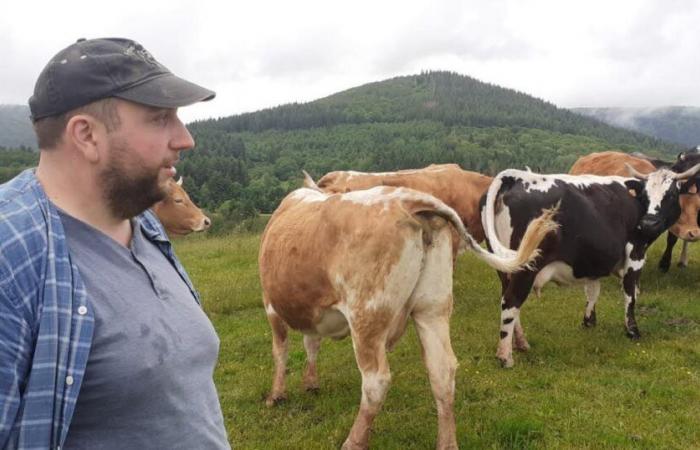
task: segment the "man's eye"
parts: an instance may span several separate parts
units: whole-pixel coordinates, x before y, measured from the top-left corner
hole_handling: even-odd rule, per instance
[[[163,115],[159,115],[153,120],[156,122],[163,125],[167,124],[169,118],[167,114],[161,114]]]

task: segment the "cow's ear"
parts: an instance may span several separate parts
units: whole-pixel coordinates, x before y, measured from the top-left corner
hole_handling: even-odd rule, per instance
[[[636,197],[640,196],[644,189],[644,182],[640,180],[634,179],[625,180],[625,184],[631,196]]]
[[[700,179],[692,179],[690,180],[678,180],[676,183],[680,194],[698,194],[699,190]]]
[[[690,194],[697,194],[698,192],[698,185],[700,182],[700,180],[696,179],[685,183],[687,186],[687,193]]]

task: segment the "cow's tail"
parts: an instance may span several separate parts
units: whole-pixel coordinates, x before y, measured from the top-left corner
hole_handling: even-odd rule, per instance
[[[503,183],[503,176],[516,176],[520,171],[509,169],[498,174],[493,180],[487,192],[484,213],[482,219],[487,240],[494,253],[509,262],[505,265],[509,270],[503,270],[491,265],[498,270],[509,273],[516,271],[524,267],[529,268],[540,253],[538,248],[543,239],[551,232],[557,230],[558,224],[554,221],[554,217],[560,205],[544,210],[540,216],[530,222],[517,250],[513,250],[503,245],[497,235],[495,227],[495,207],[499,191]]]
[[[529,224],[520,246],[517,251],[510,250],[508,255],[499,255],[482,248],[467,230],[458,214],[450,207],[431,195],[417,192],[410,189],[398,189],[408,195],[405,199],[410,201],[410,213],[428,212],[439,215],[452,224],[459,234],[465,246],[474,252],[476,256],[498,271],[506,273],[512,273],[530,266],[539,253],[538,246],[547,234],[558,227],[553,220],[555,209],[547,210],[539,217]]]
[[[310,175],[304,170],[302,170],[302,171],[304,175],[303,187],[313,189],[317,191],[322,192],[322,190],[316,183]]]

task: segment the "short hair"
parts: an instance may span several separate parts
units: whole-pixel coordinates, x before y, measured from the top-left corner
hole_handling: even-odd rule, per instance
[[[95,118],[104,124],[108,132],[116,131],[121,124],[116,99],[112,97],[108,97],[93,102],[58,115],[42,118],[33,123],[34,129],[40,149],[52,149],[58,146],[62,139],[66,126],[71,118],[79,114],[86,114]]]

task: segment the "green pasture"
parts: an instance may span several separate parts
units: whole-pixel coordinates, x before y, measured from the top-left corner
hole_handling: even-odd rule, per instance
[[[455,307],[451,322],[452,343],[459,362],[455,407],[459,447],[464,449],[615,448],[648,449],[700,449],[700,300],[697,294],[700,281],[700,251],[692,245],[690,267],[682,270],[673,266],[668,274],[660,274],[656,267],[665,241],[665,236],[652,247],[642,279],[642,292],[636,317],[643,337],[637,343],[625,337],[623,329],[623,302],[617,278],[605,279],[598,304],[598,326],[590,330],[580,327],[585,303],[582,286],[560,287],[547,284],[540,299],[529,297],[520,315],[532,349],[527,353],[516,353],[514,369],[502,369],[495,358],[499,329],[499,285],[495,272],[468,254],[459,257],[454,276]],[[324,340],[319,357],[320,392],[316,395],[302,391],[301,377],[305,356],[300,334],[291,332],[287,402],[269,409],[262,400],[270,386],[273,368],[270,332],[261,303],[257,266],[259,234],[237,234],[221,237],[194,236],[176,241],[176,250],[201,293],[205,308],[221,338],[221,352],[215,376],[230,441],[236,449],[339,449],[352,424],[360,400],[360,380],[350,340]],[[437,427],[435,408],[415,331],[411,327],[389,357],[393,379],[384,407],[374,423],[370,446],[377,449],[434,449]]]

